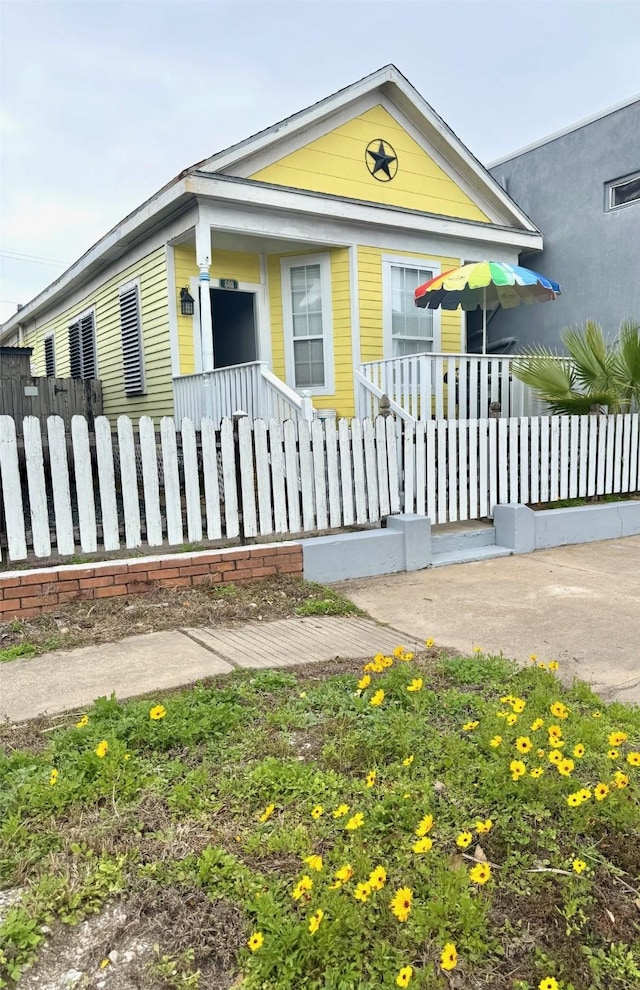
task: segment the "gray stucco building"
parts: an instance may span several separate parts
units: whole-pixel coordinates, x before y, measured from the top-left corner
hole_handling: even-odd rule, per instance
[[[630,316],[640,321],[640,97],[636,97],[488,166],[491,173],[544,234],[544,251],[521,256],[521,263],[561,283],[562,296],[553,303],[496,311],[489,321],[489,342],[503,341],[499,350],[519,351],[531,344],[559,347],[559,332],[564,326],[581,324],[589,318],[597,321],[613,337],[622,319]]]

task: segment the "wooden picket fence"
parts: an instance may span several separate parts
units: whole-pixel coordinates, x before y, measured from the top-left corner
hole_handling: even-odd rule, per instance
[[[639,414],[619,416],[548,417],[402,422],[393,418],[332,421],[224,420],[219,424],[204,418],[198,426],[185,418],[178,433],[172,418],[161,419],[158,431],[150,418],[142,417],[136,427],[128,417],[119,417],[115,432],[107,418],[97,417],[93,434],[82,416],[74,416],[69,431],[60,417],[49,417],[45,433],[36,417],[26,417],[17,436],[14,419],[0,415],[0,553],[10,561],[99,552],[210,541],[223,543],[375,525],[388,515],[400,512],[427,514],[434,524],[491,517],[495,504],[511,502],[538,503],[640,490]]]

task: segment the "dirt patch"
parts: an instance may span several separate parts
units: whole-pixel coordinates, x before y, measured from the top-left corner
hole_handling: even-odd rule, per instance
[[[270,621],[294,616],[298,608],[312,601],[322,602],[325,595],[330,594],[338,610],[344,600],[333,592],[293,577],[282,577],[271,580],[261,580],[235,585],[201,585],[191,588],[158,588],[145,594],[66,603],[52,613],[24,621],[15,620],[0,624],[0,651],[29,644],[34,647],[34,655],[46,651],[116,641],[129,636],[183,627],[229,625],[251,621]]]
[[[200,985],[210,990],[228,990],[234,980],[234,960],[240,946],[246,939],[244,918],[240,910],[225,900],[211,901],[203,891],[192,888],[154,888],[138,890],[125,902],[113,905],[77,927],[56,926],[34,967],[23,974],[19,990],[58,990],[69,987],[81,987],[85,990],[158,990],[169,985],[156,967],[169,957],[193,971],[200,970]],[[188,961],[183,960],[188,951]]]

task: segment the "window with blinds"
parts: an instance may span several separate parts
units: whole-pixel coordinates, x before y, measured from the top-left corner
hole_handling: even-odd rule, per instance
[[[433,277],[433,271],[396,265],[390,265],[391,306],[391,330],[393,357],[400,357],[433,350],[434,340],[434,322],[432,310],[416,308],[414,297],[415,289]]]
[[[96,378],[96,358],[94,313],[92,311],[79,317],[77,321],[69,326],[69,344],[70,374],[72,378],[87,380]]]
[[[51,336],[46,337],[44,342],[45,360],[45,373],[47,377],[55,377],[55,350],[54,337]]]
[[[287,381],[296,389],[309,389],[315,394],[333,394],[333,374],[330,259],[328,255],[312,255],[301,258],[286,258],[281,261],[283,297],[283,319],[285,334]]]
[[[140,312],[139,289],[137,284],[125,286],[121,289],[119,298],[123,365],[124,388],[126,396],[134,396],[144,394],[145,390],[144,369]]]

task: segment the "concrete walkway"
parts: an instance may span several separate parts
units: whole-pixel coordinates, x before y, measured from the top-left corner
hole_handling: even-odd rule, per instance
[[[390,652],[401,643],[408,648],[419,649],[425,645],[361,617],[302,617],[230,627],[184,629],[130,637],[118,642],[44,654],[36,658],[0,663],[0,719],[14,722],[90,706],[97,697],[115,695],[120,699],[191,684],[208,677],[228,673],[236,669],[275,668],[342,658],[369,658],[379,651]]]
[[[558,659],[562,677],[569,682],[575,677],[588,681],[604,699],[640,703],[640,536],[597,543],[587,544],[455,566],[343,582],[336,587],[375,619],[409,631],[420,638],[433,637],[437,644],[469,653],[478,644],[488,653],[499,654],[525,662],[533,652],[542,660]]]

